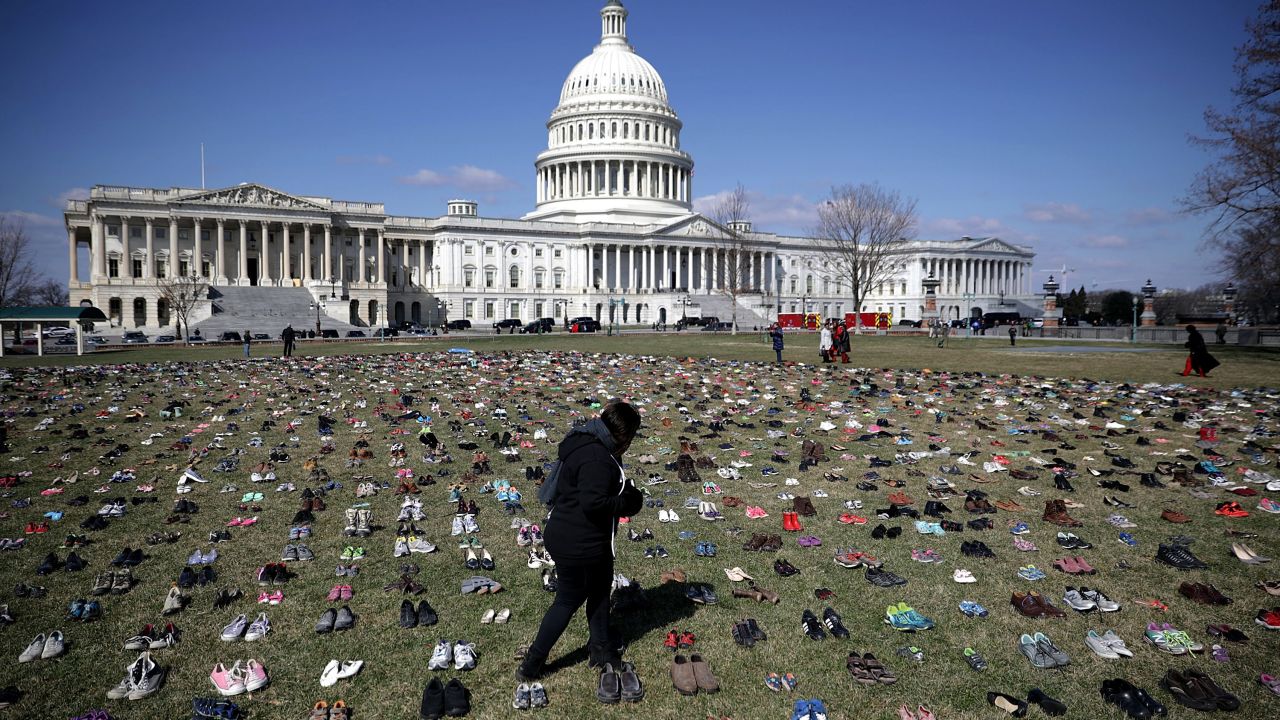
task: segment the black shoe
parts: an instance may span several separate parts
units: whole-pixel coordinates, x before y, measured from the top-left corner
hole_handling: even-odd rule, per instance
[[[987,692],[987,699],[988,703],[998,708],[1003,710],[1014,717],[1023,717],[1026,715],[1028,706],[1026,702],[1018,698],[1003,693],[993,692]]]
[[[314,628],[316,633],[323,634],[328,633],[333,631],[336,624],[337,612],[331,608],[324,611],[320,617]]]
[[[805,609],[802,615],[802,630],[809,638],[816,641],[825,639],[826,635],[822,625],[810,609]]]
[[[831,608],[827,607],[824,611],[823,616],[823,621],[826,627],[832,636],[837,638],[846,639],[850,637],[850,633],[842,623],[840,616]]]
[[[886,535],[887,529],[882,523],[872,530],[871,537],[874,539],[883,539]]]
[[[445,685],[443,694],[445,714],[451,717],[460,717],[469,714],[471,709],[470,692],[457,678],[453,678]]]
[[[82,559],[74,551],[69,554],[64,566],[65,570],[73,572],[80,571],[87,567],[87,562]]]
[[[127,560],[124,564],[125,567],[135,567],[140,564],[144,559],[143,549],[139,548],[131,551]]]
[[[402,601],[400,609],[399,624],[402,628],[410,629],[417,626],[417,616],[414,605],[411,601],[406,599]]]
[[[185,589],[191,588],[196,584],[197,580],[196,574],[191,567],[187,566],[181,571],[177,582],[179,587]]]
[[[613,666],[607,664],[602,668],[597,687],[597,699],[601,702],[607,704],[615,704],[620,702],[622,692],[620,676]]]
[[[1027,698],[1028,702],[1038,704],[1043,712],[1051,716],[1060,716],[1065,714],[1068,710],[1067,706],[1060,701],[1047,695],[1040,688],[1033,688]]]
[[[345,605],[337,611],[333,626],[333,630],[337,631],[341,631],[349,629],[354,625],[356,618],[349,606]]]
[[[198,581],[201,586],[205,586],[216,581],[216,574],[211,566],[205,565],[199,573]]]
[[[125,547],[120,552],[113,560],[111,564],[118,567],[123,567],[127,562],[132,551],[131,548]]]
[[[430,626],[435,625],[438,621],[438,616],[436,612],[430,604],[425,600],[421,600],[417,609],[417,624],[421,626]]]
[[[894,527],[890,528],[886,531],[885,536],[890,539],[898,538],[901,535],[902,531],[901,527]]]
[[[521,682],[533,682],[542,678],[545,673],[545,663],[541,660],[536,660],[526,657],[522,662],[518,664],[515,673],[515,678]]]
[[[439,720],[445,713],[444,686],[438,678],[433,677],[424,688],[420,708],[420,720]]]
[[[42,563],[37,567],[36,572],[37,575],[45,575],[49,574],[58,568],[60,563],[57,557],[54,553],[49,553],[44,559]]]

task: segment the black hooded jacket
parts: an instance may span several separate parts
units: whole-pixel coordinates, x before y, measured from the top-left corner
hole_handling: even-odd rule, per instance
[[[623,482],[620,465],[599,439],[587,433],[570,433],[559,445],[558,457],[561,463],[553,508],[544,527],[545,548],[557,562],[613,561],[613,538],[617,528],[617,519],[639,512],[643,505],[643,495],[633,484]]]

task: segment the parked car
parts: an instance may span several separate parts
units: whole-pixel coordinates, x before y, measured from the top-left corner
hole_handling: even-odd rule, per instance
[[[147,344],[149,341],[148,337],[141,331],[126,331],[123,335],[121,341],[124,344]]]
[[[508,318],[496,322],[492,325],[495,329],[502,330],[512,328],[518,328],[522,327],[524,323],[521,320],[513,318]]]
[[[194,344],[198,344],[207,342],[206,338],[202,335],[198,334],[192,334],[188,335],[186,339],[188,343]]]
[[[397,330],[390,328],[382,327],[373,332],[373,337],[383,338],[388,337],[395,337],[399,334]]]
[[[90,335],[85,338],[86,345],[100,346],[108,344],[108,340],[103,336],[99,335]]]
[[[68,335],[62,335],[53,339],[53,344],[59,346],[72,346],[76,345],[76,340],[74,336]]]
[[[1044,328],[1044,318],[1034,318],[1031,322],[1033,328]]]
[[[724,331],[731,331],[734,325],[730,322],[717,322],[708,323],[703,325],[701,329],[703,331],[719,332]]]
[[[578,332],[595,332],[601,330],[601,325],[599,321],[589,316],[581,316],[570,320],[570,326],[571,330],[576,326]]]
[[[431,334],[431,329],[417,323],[410,323],[399,329],[405,334],[419,336]]]
[[[322,329],[320,335],[321,338],[335,339],[340,337],[337,329]]]
[[[968,327],[968,320],[964,319],[952,319],[949,323],[950,327],[954,329],[963,329]]]
[[[555,324],[554,319],[550,318],[539,318],[523,326],[520,331],[523,334],[530,334],[547,333],[551,332]]]
[[[903,319],[898,322],[899,326],[905,327],[909,327],[918,328],[922,326],[922,321],[906,319]]]
[[[241,343],[243,340],[239,332],[235,331],[225,331],[218,337],[218,342],[230,342]]]
[[[160,335],[155,338],[154,343],[159,344],[171,344],[177,342],[177,337],[173,335],[167,334],[165,335]]]
[[[363,331],[359,330],[349,330],[346,334],[346,338],[362,338],[367,337]]]
[[[472,324],[469,320],[463,319],[457,319],[446,322],[446,328],[450,330],[464,330],[471,329]]]
[[[75,331],[73,328],[60,326],[54,327],[44,328],[43,333],[46,337],[57,337],[70,335],[74,337]]]

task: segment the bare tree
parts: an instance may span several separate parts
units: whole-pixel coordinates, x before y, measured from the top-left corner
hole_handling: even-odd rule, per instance
[[[185,326],[189,332],[188,318],[196,306],[207,297],[208,285],[203,277],[194,276],[158,278],[157,284],[161,297],[168,305],[171,316],[175,318],[176,335],[180,338],[184,338],[183,330]]]
[[[1229,111],[1207,108],[1204,119],[1210,135],[1192,139],[1218,156],[1198,177],[1182,203],[1189,211],[1209,215],[1210,224],[1206,231],[1204,247],[1221,253],[1223,271],[1241,284],[1241,297],[1257,297],[1261,307],[1274,304],[1280,282],[1280,129],[1280,0],[1267,0],[1260,9],[1257,17],[1246,24],[1247,40],[1236,50],[1235,72],[1238,80],[1232,90],[1236,103]]]
[[[31,240],[22,222],[14,222],[0,214],[0,307],[8,307],[25,305],[31,302],[33,289],[44,279],[33,265]]]
[[[916,224],[915,201],[874,184],[834,186],[829,198],[818,205],[818,225],[812,232],[823,255],[826,277],[848,287],[854,307],[856,332],[860,332],[862,301],[873,289],[895,275],[907,241],[913,232]]]
[[[750,205],[744,187],[739,183],[732,191],[717,198],[707,210],[706,215],[721,227],[722,236],[713,243],[715,255],[719,259],[716,265],[717,278],[713,278],[713,285],[718,285],[718,292],[731,300],[731,334],[737,334],[737,314],[739,297],[746,292],[754,290],[751,286],[752,278],[751,257],[747,235],[750,224]]]
[[[67,306],[69,301],[69,294],[66,286],[58,281],[47,279],[31,288],[30,297],[32,303],[43,306]]]

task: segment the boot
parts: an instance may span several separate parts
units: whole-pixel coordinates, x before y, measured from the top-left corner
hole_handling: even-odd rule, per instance
[[[371,509],[358,509],[356,513],[355,535],[362,537],[366,537],[371,534]]]
[[[758,590],[754,590],[734,588],[732,591],[733,596],[739,598],[753,599],[758,602],[764,602],[764,595]]]
[[[343,532],[344,536],[350,537],[356,535],[358,510],[354,508],[348,508],[345,512],[345,517],[346,525]]]
[[[1188,355],[1183,372],[1181,373],[1184,377],[1190,375],[1193,369],[1190,355]]]

